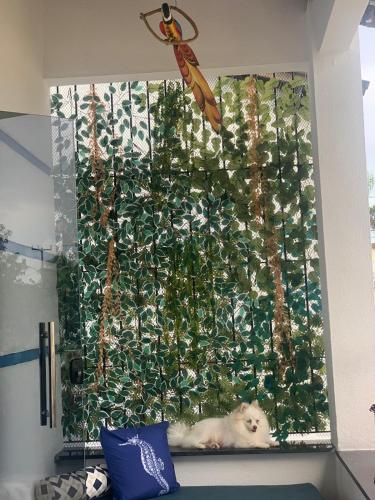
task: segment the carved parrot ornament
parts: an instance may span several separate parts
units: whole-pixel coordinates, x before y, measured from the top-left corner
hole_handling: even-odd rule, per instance
[[[179,43],[173,44],[173,42],[181,42],[183,39],[181,26],[177,20],[173,17],[168,3],[163,3],[161,8],[162,12],[162,20],[159,26],[162,33],[173,46],[174,53],[182,76],[186,84],[192,91],[199,107],[206,117],[215,131],[219,133],[221,125],[221,116],[214,96],[205,78],[199,69],[199,63],[193,51],[187,43]]]

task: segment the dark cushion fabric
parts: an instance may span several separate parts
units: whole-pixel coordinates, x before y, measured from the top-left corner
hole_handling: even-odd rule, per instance
[[[221,486],[189,487],[182,487],[176,492],[168,496],[168,500],[323,500],[317,489],[312,484],[298,484],[296,485],[274,486]],[[112,500],[112,496],[105,496],[99,500]]]
[[[323,500],[316,488],[310,484],[297,484],[299,485],[267,486],[225,486],[183,487],[177,492],[169,496],[167,500]]]
[[[174,492],[179,488],[176,478],[173,464],[168,446],[167,435],[168,422],[163,422],[158,424],[137,428],[110,430],[102,427],[100,437],[112,485],[116,500],[140,500],[152,498]]]

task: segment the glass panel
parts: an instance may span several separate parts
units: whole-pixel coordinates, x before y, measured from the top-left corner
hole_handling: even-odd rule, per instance
[[[47,476],[60,472],[62,467],[56,456],[60,456],[64,446],[64,411],[82,411],[82,397],[79,383],[80,367],[80,332],[79,328],[77,244],[73,123],[67,119],[0,113],[0,402],[0,424],[2,439],[0,450],[0,498],[23,500],[33,497],[33,484]],[[73,463],[64,463],[64,470],[83,468],[83,457]],[[74,429],[77,440],[82,441],[82,429],[78,427]]]

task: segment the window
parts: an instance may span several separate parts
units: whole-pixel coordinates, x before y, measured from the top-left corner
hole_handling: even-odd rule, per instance
[[[85,349],[85,381],[88,398],[86,413],[88,439],[97,441],[99,426],[138,425],[163,419],[195,422],[197,418],[228,413],[238,399],[260,399],[280,440],[294,433],[328,432],[328,411],[322,338],[321,307],[307,85],[303,73],[210,78],[224,120],[221,135],[215,134],[181,81],[129,82],[52,88],[52,111],[56,116],[75,117],[78,185],[81,281],[81,317]],[[74,440],[80,425],[79,412],[70,411],[64,415],[65,440]],[[67,330],[61,339],[67,360],[75,348]],[[77,390],[65,377],[65,398],[73,398]],[[64,281],[60,287],[63,308]]]

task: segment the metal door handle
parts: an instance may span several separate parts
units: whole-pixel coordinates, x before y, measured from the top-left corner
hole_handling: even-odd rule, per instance
[[[48,413],[47,408],[47,400],[46,365],[46,338],[45,323],[39,323],[39,361],[40,383],[40,422],[41,426],[46,426]]]
[[[47,332],[45,323],[39,323],[39,351],[40,387],[40,418],[41,426],[46,426],[48,416],[50,421],[50,428],[56,428],[56,395],[57,385],[56,373],[55,322],[48,322],[48,330]],[[49,388],[49,410],[47,410],[47,393],[46,364],[46,357],[47,351],[46,340],[48,340],[48,366]]]
[[[48,351],[49,359],[49,406],[50,428],[56,428],[56,382],[57,384],[56,375],[56,359],[55,336],[55,321],[48,322],[48,333],[49,347]]]

